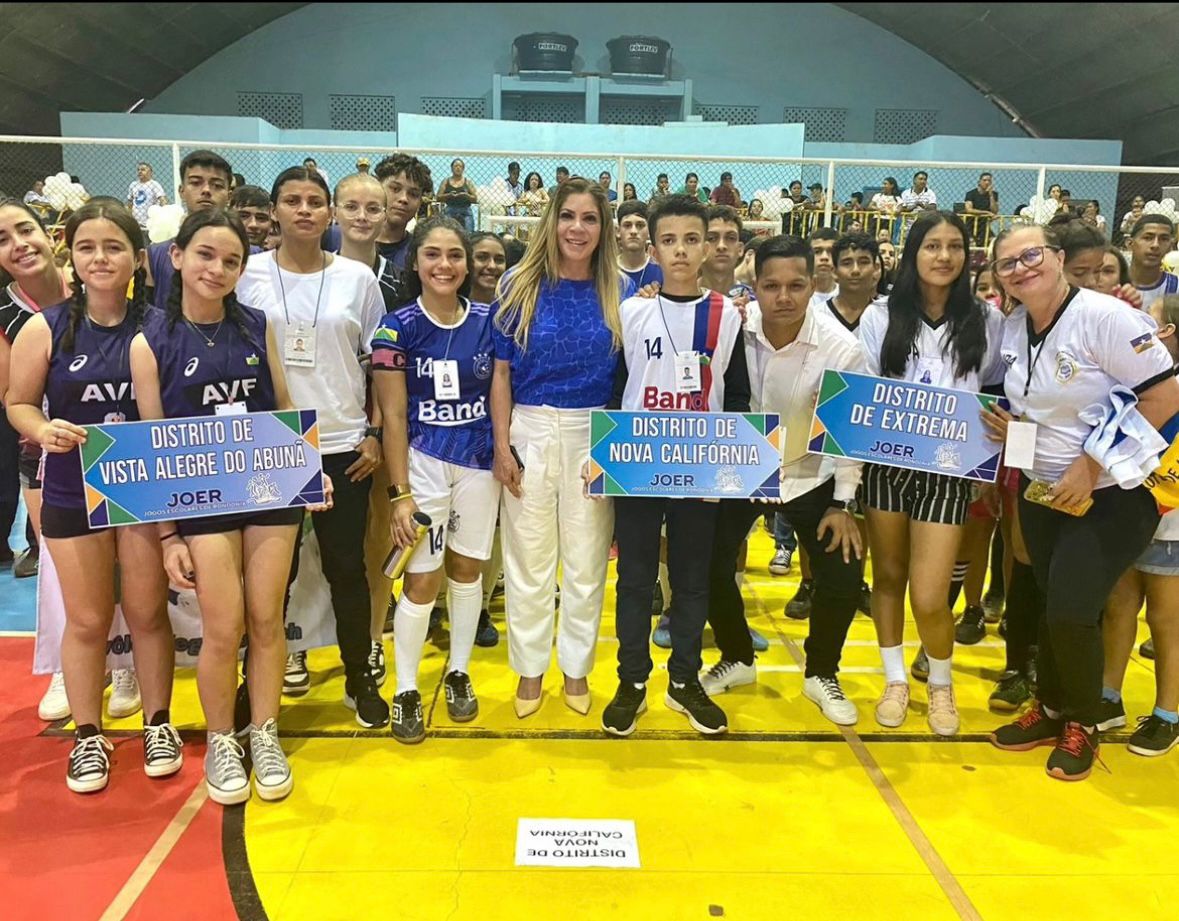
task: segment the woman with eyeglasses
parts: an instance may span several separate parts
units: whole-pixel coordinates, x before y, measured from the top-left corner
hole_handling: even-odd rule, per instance
[[[929,695],[928,724],[934,733],[948,737],[960,729],[950,671],[955,627],[948,601],[953,571],[972,495],[972,480],[947,475],[871,464],[864,469],[864,497],[874,577],[871,604],[887,686],[876,706],[876,720],[885,727],[900,727],[906,718],[910,697],[903,656],[903,625],[907,590],[925,654],[914,667],[914,677],[928,679]],[[867,354],[869,373],[882,377],[975,393],[1003,379],[998,349],[1002,315],[972,295],[968,258],[970,243],[964,222],[954,213],[934,210],[913,221],[888,302],[874,301],[863,314],[858,332]]]
[[[1092,428],[1077,415],[1093,403],[1107,403],[1113,386],[1130,387],[1138,396],[1138,410],[1156,428],[1179,412],[1179,390],[1168,351],[1158,340],[1153,322],[1115,299],[1070,285],[1065,275],[1065,257],[1054,228],[1033,226],[1004,231],[996,240],[993,270],[1009,296],[1019,304],[1004,323],[1002,353],[1007,368],[1004,383],[1012,412],[996,408],[982,416],[998,440],[1005,440],[1012,419],[1035,424],[1034,458],[1021,464],[1019,518],[1038,587],[1048,596],[1038,633],[1038,703],[1022,717],[991,734],[994,746],[1018,752],[1045,745],[1054,746],[1045,766],[1050,777],[1073,781],[1087,778],[1097,753],[1102,683],[1101,612],[1118,579],[1147,547],[1159,523],[1158,507],[1147,488],[1120,489],[1110,474],[1083,449]]]

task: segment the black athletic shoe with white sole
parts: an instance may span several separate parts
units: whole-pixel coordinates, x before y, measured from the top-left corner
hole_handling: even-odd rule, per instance
[[[366,670],[353,677],[346,679],[344,701],[345,705],[356,713],[356,722],[366,729],[382,728],[389,724],[390,714],[389,706],[381,697],[372,673]]]
[[[70,755],[67,770],[67,785],[71,791],[78,793],[90,793],[100,791],[106,787],[109,780],[110,764],[109,753],[113,751],[113,746],[101,733],[98,728],[92,725],[84,725],[77,729],[75,735],[75,743]]]
[[[706,735],[720,734],[727,730],[727,718],[724,712],[705,692],[699,680],[694,680],[681,684],[671,681],[665,698],[665,705],[674,711],[687,715],[690,725],[699,732]]]
[[[425,738],[424,719],[420,694],[417,690],[407,690],[396,695],[393,699],[391,730],[394,739],[405,744],[418,744]]]
[[[1128,742],[1130,752],[1147,757],[1163,756],[1179,743],[1179,724],[1168,722],[1153,714],[1139,718],[1137,727]]]
[[[636,727],[638,716],[646,711],[646,691],[645,684],[636,685],[630,682],[621,682],[613,698],[603,711],[602,723],[604,731],[615,736],[625,737],[633,733]]]
[[[478,701],[468,674],[456,671],[451,671],[444,677],[444,685],[447,709],[449,718],[455,722],[467,722],[473,720],[478,714]]]
[[[144,727],[144,744],[145,772],[147,776],[155,778],[167,777],[178,772],[183,764],[182,741],[177,731],[170,722],[167,711],[162,711],[153,717],[150,724]]]
[[[372,641],[367,664],[377,687],[381,688],[385,682],[387,675],[383,643],[379,641]]]

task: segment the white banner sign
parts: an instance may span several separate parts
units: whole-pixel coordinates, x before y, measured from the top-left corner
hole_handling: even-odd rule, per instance
[[[516,851],[516,866],[640,868],[635,823],[630,820],[548,819],[519,818]]]

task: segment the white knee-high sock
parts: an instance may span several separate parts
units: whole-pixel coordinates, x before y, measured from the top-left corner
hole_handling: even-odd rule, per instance
[[[397,693],[417,689],[418,671],[428,630],[433,603],[418,604],[411,601],[403,589],[395,611],[394,628],[394,646]]]
[[[908,681],[903,654],[903,646],[898,645],[893,647],[880,647],[879,649],[884,670],[886,683],[904,683]]]
[[[450,659],[448,671],[468,672],[470,660],[476,635],[483,597],[482,578],[478,577],[474,582],[464,583],[448,580],[448,605],[450,625]]]

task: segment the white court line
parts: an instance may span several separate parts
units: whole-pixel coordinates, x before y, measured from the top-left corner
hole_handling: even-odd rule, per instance
[[[0,631],[0,638],[10,638],[31,637],[35,636],[35,631]]]

